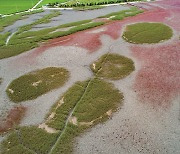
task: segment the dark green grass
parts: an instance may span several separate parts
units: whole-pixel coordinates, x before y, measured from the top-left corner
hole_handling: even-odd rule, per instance
[[[110,18],[112,20],[122,20],[127,17],[134,16],[140,13],[143,13],[143,10],[139,10],[139,9],[135,7],[131,7],[130,9],[116,12],[111,13],[104,16],[100,16],[99,18]]]
[[[18,154],[16,153],[21,154],[34,154],[34,152],[30,150],[29,150],[21,145],[16,145],[18,146],[15,146],[11,148],[8,150],[2,152],[1,154]]]
[[[64,83],[68,80],[69,76],[69,72],[66,69],[62,68],[49,67],[41,70],[38,70],[22,76],[18,78],[11,82],[6,91],[7,93],[7,94],[11,100],[17,103],[22,101],[31,100],[36,98],[39,96],[44,94],[53,89],[55,89],[64,85]]]
[[[1,147],[1,153],[4,154],[34,154],[35,152],[38,153],[48,153],[48,152],[52,145],[55,141],[57,137],[57,134],[50,134],[43,130],[35,126],[32,126],[28,127],[22,127],[17,130],[13,131],[7,138],[7,139],[2,142]]]
[[[0,3],[0,14],[10,14],[14,13],[28,10],[32,8],[39,0],[1,0]]]
[[[90,122],[95,120],[101,117],[102,115],[102,120],[104,115],[105,117],[106,112],[109,110],[115,111],[121,102],[122,102],[123,96],[119,91],[118,89],[114,88],[115,87],[111,84],[102,80],[96,78],[92,80],[91,80],[89,84],[83,97],[77,105],[75,110],[73,114],[73,116],[77,117],[79,123],[80,122]]]
[[[123,78],[130,74],[135,69],[134,64],[132,60],[126,57],[116,54],[106,54],[104,55],[92,64],[91,65],[91,70],[97,75],[95,76],[105,78],[107,79],[118,80]],[[94,67],[95,65],[95,69]]]
[[[57,102],[52,108],[50,112],[50,115],[52,112],[56,113],[54,117],[55,118],[53,118],[47,122],[47,124],[48,126],[58,130],[60,130],[62,131],[65,125],[65,122],[70,112],[74,107],[78,101],[79,101],[83,94],[85,90],[86,85],[87,87],[87,82],[78,82],[72,86]],[[58,108],[57,106],[59,105],[57,104],[61,104]],[[61,103],[63,102],[61,101],[65,102],[62,104]]]
[[[173,33],[172,29],[166,25],[165,25],[161,23],[138,23],[136,24],[128,25],[126,28],[125,32],[124,32],[122,37],[128,42],[130,43],[141,44],[146,43],[150,44],[153,43],[157,43],[170,39],[172,37]]]
[[[47,133],[47,132],[41,129],[34,126],[30,126],[32,127],[24,127],[20,128],[20,132],[18,133],[22,134],[19,136],[21,136],[21,140],[24,145],[30,149],[32,149],[32,150],[37,152],[38,153],[48,153],[49,150],[54,142],[55,142],[57,135],[56,133],[54,134]]]

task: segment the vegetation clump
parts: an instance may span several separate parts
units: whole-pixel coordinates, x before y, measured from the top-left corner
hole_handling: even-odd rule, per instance
[[[133,71],[134,71],[135,67],[134,66],[134,62],[130,59],[126,57],[116,54],[106,54],[104,55],[96,61],[90,66],[92,71],[96,74],[97,77],[100,77],[108,79],[117,80],[121,79],[128,75]]]
[[[149,44],[153,43],[157,43],[170,39],[172,37],[173,33],[172,29],[166,25],[165,25],[161,23],[135,23],[137,24],[128,25],[125,30],[122,37],[128,42],[130,43],[139,44],[147,43]]]
[[[62,68],[51,67],[40,70],[34,71],[20,77],[11,82],[6,91],[7,93],[7,94],[11,100],[17,103],[20,102],[34,99],[43,94],[47,93],[47,92],[57,88],[63,86],[66,81],[67,81],[69,77],[69,73],[66,69]]]
[[[35,126],[31,126],[29,127],[24,127],[18,128],[12,132],[11,133],[7,138],[7,139],[2,142],[1,146],[0,150],[1,149],[2,154],[14,154],[12,153],[25,154],[44,153],[48,153],[48,152],[52,145],[56,140],[57,136],[57,134],[50,134],[45,131],[45,130],[38,128]]]

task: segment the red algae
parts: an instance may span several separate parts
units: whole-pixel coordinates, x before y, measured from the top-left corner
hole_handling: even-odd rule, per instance
[[[180,46],[180,42],[175,42],[174,44],[168,45],[163,45],[159,47],[155,47],[147,48],[149,47],[132,46],[131,49],[133,53],[133,55],[141,61],[143,62],[142,67],[138,72],[135,83],[134,88],[142,102],[149,102],[154,104],[163,106],[167,106],[170,101],[176,96],[180,93],[180,51],[179,53]]]
[[[7,116],[6,119],[1,121],[0,124],[0,133],[4,133],[12,129],[14,126],[19,124],[25,113],[26,109],[26,108],[22,106],[19,106],[14,108],[9,111]]]

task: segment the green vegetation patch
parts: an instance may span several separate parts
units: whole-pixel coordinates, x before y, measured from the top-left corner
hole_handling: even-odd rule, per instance
[[[130,74],[135,68],[134,66],[134,62],[130,59],[126,57],[122,56],[118,54],[106,54],[104,55],[96,61],[90,66],[92,71],[96,74],[97,77],[102,77],[107,79],[118,80],[123,78]]]
[[[39,46],[40,43],[54,38],[65,36],[81,31],[95,27],[105,24],[105,22],[92,22],[92,20],[86,20],[70,23],[51,28],[44,29],[39,31],[29,31],[32,27],[38,24],[50,22],[50,19],[60,14],[60,12],[53,12],[53,13],[46,16],[31,24],[21,27],[18,32],[15,33],[12,37],[7,45],[5,45],[6,39],[4,38],[7,38],[9,34],[8,34],[1,36],[0,37],[2,37],[5,39],[1,41],[0,42],[3,45],[1,46],[0,47],[0,59],[6,58],[17,55],[21,53],[29,50]],[[66,30],[61,30],[64,28],[69,28]]]
[[[49,150],[55,141],[56,141],[57,135],[56,133],[51,133],[53,134],[48,133],[44,130],[36,127],[34,126],[30,126],[32,127],[24,127],[20,128],[19,132],[23,145],[34,151],[36,151],[38,153],[48,153]]]
[[[134,16],[140,13],[143,13],[143,10],[141,10],[135,7],[131,7],[130,9],[126,10],[124,10],[116,12],[111,13],[104,16],[100,16],[99,18],[109,18],[111,20],[122,20],[127,17]]]
[[[72,87],[68,89],[68,91],[64,93],[64,94],[57,102],[52,108],[49,114],[48,115],[49,117],[54,114],[53,118],[48,119],[46,123],[49,127],[54,128],[54,129],[62,131],[65,126],[66,120],[68,116],[71,111],[75,106],[77,103],[81,98],[89,81],[85,82],[78,82],[72,86]]]
[[[7,94],[11,100],[17,103],[18,102],[35,99],[36,98],[39,96],[44,94],[53,89],[63,86],[66,81],[67,81],[69,77],[69,73],[66,69],[62,68],[51,67],[31,72],[18,78],[11,82],[6,91],[7,93]]]
[[[107,115],[106,113],[110,110],[115,111],[121,102],[122,102],[123,96],[119,91],[119,90],[114,87],[115,86],[105,81],[98,78],[96,78],[91,80],[90,80],[88,85],[87,86],[84,94],[80,101],[78,103],[73,114],[73,116],[77,117],[78,122],[94,122],[97,120],[107,117]]]
[[[32,126],[28,127],[22,127],[17,130],[13,131],[7,138],[7,139],[2,142],[1,146],[1,150],[2,154],[12,154],[16,153],[21,154],[25,154],[44,153],[48,153],[49,150],[53,144],[56,140],[57,136],[57,134],[52,134],[48,133],[44,130],[36,127],[37,126]]]
[[[122,37],[128,42],[131,43],[139,44],[148,43],[148,44],[153,43],[157,43],[170,39],[172,37],[173,33],[172,29],[166,25],[165,25],[161,23],[138,23],[136,24],[128,25],[125,30]]]

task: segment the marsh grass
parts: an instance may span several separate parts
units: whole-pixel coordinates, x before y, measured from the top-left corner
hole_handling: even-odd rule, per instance
[[[87,87],[87,82],[81,82],[83,83],[78,82],[75,84],[66,92],[64,94],[57,102],[52,108],[48,116],[53,112],[55,113],[55,116],[50,120],[47,123],[48,126],[58,130],[60,130],[62,131],[65,125],[66,120],[70,112],[74,107],[78,101],[79,101],[83,94],[85,90],[86,85]],[[57,109],[58,103],[60,105]],[[79,85],[80,84],[82,85]]]
[[[52,90],[60,87],[64,85],[64,83],[68,80],[69,76],[69,72],[66,69],[62,68],[49,67],[44,69],[31,72],[16,79],[11,82],[6,91],[7,93],[7,94],[12,101],[17,103],[20,102],[37,98],[37,97],[46,93]]]
[[[8,150],[2,152],[1,154],[16,154],[14,153],[23,154],[34,154],[34,152],[26,148],[22,145],[19,144],[19,145],[13,147]]]
[[[7,137],[7,139],[2,142],[1,146],[1,150],[2,154],[12,154],[16,153],[21,154],[27,153],[28,154],[41,153],[47,153],[50,148],[55,141],[57,137],[57,134],[50,134],[46,132],[46,131],[36,127],[37,126],[30,126],[28,127],[22,127],[15,130]]]
[[[37,153],[48,153],[48,151],[51,147],[52,145],[55,141],[57,137],[57,135],[56,133],[52,134],[48,133],[44,130],[36,127],[37,126],[32,126],[30,127],[23,127],[19,129],[19,132],[21,140],[23,144],[24,145],[30,149],[31,149]]]
[[[107,111],[111,110],[112,112],[116,111],[122,102],[123,98],[123,94],[119,92],[119,90],[115,88],[112,84],[97,78],[95,78],[88,81],[84,82],[81,83],[87,86],[84,92],[84,93],[79,94],[81,95],[81,99],[77,102],[76,103],[75,109],[72,116],[77,118],[77,124],[73,124],[69,121],[65,129],[65,130],[61,136],[56,142],[56,144],[52,152],[52,154],[59,153],[67,154],[72,153],[73,149],[73,142],[75,137],[82,133],[87,129],[90,128],[98,123],[106,121],[108,118]]]
[[[73,116],[77,117],[79,123],[80,122],[90,122],[95,120],[102,116],[102,120],[103,119],[103,115],[105,115],[108,110],[112,110],[112,111],[116,110],[123,97],[123,96],[119,91],[118,89],[114,88],[114,86],[113,85],[109,83],[104,81],[97,78],[94,78],[94,79],[90,81],[90,83],[87,88],[86,91],[85,95],[83,97],[77,105],[75,110],[73,114]]]
[[[153,43],[157,43],[170,39],[172,37],[173,33],[172,29],[166,25],[165,25],[161,23],[138,23],[136,24],[128,25],[125,30],[122,37],[128,42],[130,43],[139,44],[147,43],[149,44]]]
[[[105,54],[92,64],[91,65],[90,67],[92,71],[96,74],[97,77],[101,77],[106,79],[117,80],[121,79],[129,75],[131,72],[135,70],[134,62],[130,59],[126,57],[122,56],[118,54]]]
[[[81,31],[106,24],[103,22],[90,22],[93,20],[83,20],[85,21],[80,21],[72,23],[66,24],[51,28],[45,29],[38,31],[27,31],[29,30],[35,25],[34,23],[29,25],[24,26],[16,33],[13,36],[6,47],[6,45],[3,45],[0,48],[0,59],[6,58],[17,55],[34,48],[39,46],[39,43],[55,38],[65,36]],[[43,22],[47,22],[50,20],[49,17],[53,17],[60,13],[54,14],[45,19],[41,19],[41,21],[36,21],[36,24],[39,24]],[[66,28],[69,27],[73,27],[66,31],[62,31],[54,32],[55,31],[62,28]],[[2,44],[4,44],[5,39],[2,43]]]

